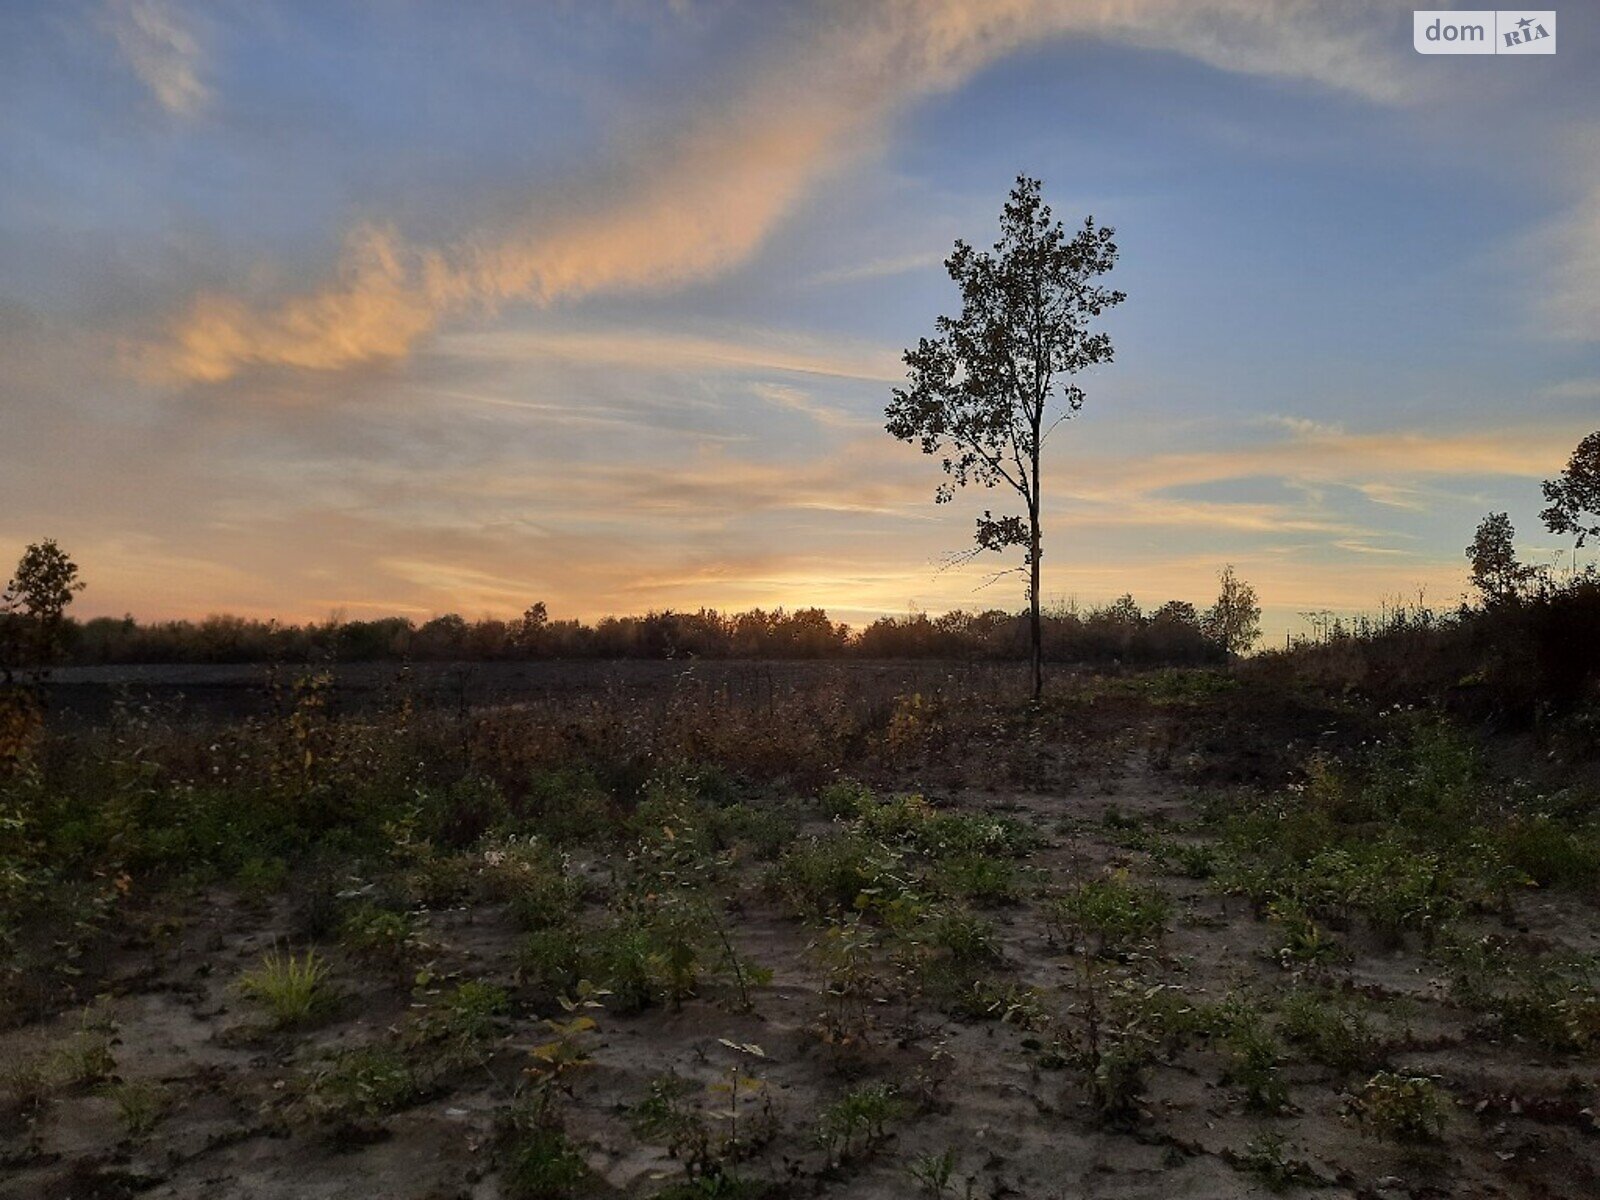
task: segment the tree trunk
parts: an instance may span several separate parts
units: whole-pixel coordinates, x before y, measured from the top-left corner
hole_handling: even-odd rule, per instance
[[[1040,556],[1041,538],[1036,516],[1032,523],[1031,551],[1030,614],[1031,638],[1032,697],[1034,703],[1041,699],[1043,682],[1042,659],[1042,628],[1040,586]]]
[[[1042,652],[1041,581],[1042,534],[1040,523],[1040,420],[1036,416],[1033,423],[1032,455],[1032,482],[1029,500],[1030,528],[1030,605],[1032,688],[1032,699],[1035,704],[1041,699],[1043,683]]]

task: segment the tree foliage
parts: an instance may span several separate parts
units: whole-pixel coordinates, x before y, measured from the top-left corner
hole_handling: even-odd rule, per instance
[[[0,768],[7,768],[26,760],[43,720],[43,702],[38,685],[61,650],[66,610],[74,594],[85,586],[78,579],[78,568],[52,539],[28,546],[0,596]]]
[[[1537,577],[1538,571],[1517,561],[1514,546],[1515,531],[1507,513],[1489,513],[1480,523],[1465,553],[1471,564],[1470,580],[1487,602],[1498,603],[1516,597]]]
[[[1202,620],[1202,626],[1207,636],[1223,647],[1230,656],[1242,653],[1252,647],[1259,638],[1261,610],[1254,587],[1238,578],[1232,563],[1224,566],[1219,575],[1219,595]]]
[[[1600,430],[1585,437],[1574,451],[1562,473],[1556,479],[1543,482],[1542,489],[1549,506],[1542,511],[1541,518],[1552,533],[1575,535],[1577,548],[1582,548],[1589,538],[1600,538]]]
[[[0,598],[0,667],[6,683],[11,683],[15,672],[23,668],[44,669],[59,653],[66,610],[76,592],[85,586],[78,578],[78,567],[53,539],[28,545]]]

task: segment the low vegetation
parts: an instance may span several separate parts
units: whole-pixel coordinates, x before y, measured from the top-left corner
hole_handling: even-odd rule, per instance
[[[783,688],[737,695],[683,681],[668,695],[621,691],[473,706],[420,698],[400,672],[382,700],[346,706],[340,686],[314,667],[285,680],[255,716],[121,704],[102,722],[28,715],[0,777],[0,1144],[21,1195],[124,1194],[137,1185],[186,1195],[246,1179],[265,1196],[300,1194],[307,1180],[370,1173],[385,1194],[452,1195],[470,1179],[509,1196],[1047,1195],[1083,1168],[1076,1147],[1100,1147],[1083,1189],[1161,1171],[1171,1193],[1329,1188],[1374,1195],[1432,1186],[1455,1194],[1568,1195],[1600,1188],[1592,1118],[1600,1040],[1600,967],[1591,936],[1600,886],[1592,692],[1527,724],[1485,725],[1452,699],[1413,708],[1325,682],[1333,642],[1219,668],[1059,676],[1037,706],[1022,702],[1019,667],[956,671],[908,693],[893,674],[842,681],[824,665]]]

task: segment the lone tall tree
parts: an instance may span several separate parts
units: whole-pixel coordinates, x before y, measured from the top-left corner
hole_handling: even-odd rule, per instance
[[[896,390],[886,412],[888,432],[903,441],[919,442],[924,454],[940,455],[948,480],[937,489],[936,502],[949,502],[956,487],[974,483],[990,488],[1003,483],[1019,495],[1025,514],[997,516],[987,509],[977,522],[974,553],[1023,546],[1028,577],[1033,697],[1042,691],[1041,558],[1041,448],[1055,424],[1079,411],[1085,395],[1073,380],[1082,370],[1113,359],[1109,335],[1091,331],[1091,321],[1126,297],[1096,282],[1114,265],[1117,254],[1113,228],[1095,226],[1092,216],[1070,237],[1042,200],[1039,181],[1020,175],[1001,214],[1001,237],[987,253],[958,240],[944,266],[962,294],[960,315],[938,317],[935,334],[904,353],[909,386]]]

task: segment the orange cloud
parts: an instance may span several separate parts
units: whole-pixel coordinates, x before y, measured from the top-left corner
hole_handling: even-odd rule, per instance
[[[1377,22],[1351,19],[1352,9],[1382,11],[1376,2],[1319,7],[1281,0],[1265,15],[1260,2],[1214,0],[883,0],[826,9],[716,109],[695,114],[676,135],[653,140],[568,210],[542,213],[513,228],[489,229],[444,248],[413,247],[385,228],[364,228],[351,235],[335,281],[308,294],[265,305],[218,293],[199,296],[162,342],[134,354],[142,369],[175,380],[215,384],[255,365],[331,370],[404,357],[420,337],[452,317],[517,301],[546,305],[595,294],[662,289],[716,274],[746,260],[803,194],[879,141],[889,117],[910,101],[957,86],[981,67],[1033,41],[1069,33],[1097,35],[1184,53],[1227,70],[1305,78],[1383,100],[1398,99],[1396,78],[1369,43]]]

